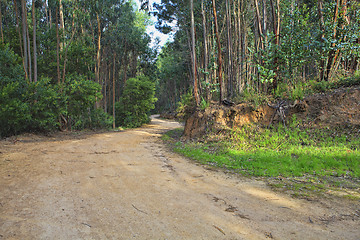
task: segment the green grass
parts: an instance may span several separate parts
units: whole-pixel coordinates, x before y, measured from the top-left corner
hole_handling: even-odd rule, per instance
[[[228,130],[225,134],[219,135],[206,136],[200,141],[180,142],[178,137],[181,129],[171,131],[164,135],[163,139],[168,142],[172,142],[174,151],[201,163],[228,169],[247,175],[270,178],[306,178],[298,186],[293,182],[284,187],[295,191],[299,188],[311,191],[320,191],[324,189],[323,184],[332,187],[341,188],[348,184],[347,180],[358,182],[349,188],[359,188],[360,170],[360,144],[359,129],[342,130],[326,129],[300,129],[298,123],[295,119],[286,130],[281,125],[275,129],[265,129],[254,126],[249,126],[234,130]],[[285,186],[275,182],[274,186],[281,185],[280,188]],[[340,181],[346,181],[345,185]]]

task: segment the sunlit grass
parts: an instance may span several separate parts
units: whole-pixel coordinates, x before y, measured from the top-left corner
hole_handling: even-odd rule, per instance
[[[214,165],[225,168],[240,171],[245,174],[256,176],[276,177],[280,176],[285,177],[300,177],[305,175],[320,176],[330,176],[352,178],[360,178],[360,139],[356,136],[349,136],[345,134],[336,133],[327,129],[307,130],[296,127],[296,124],[293,124],[285,130],[281,125],[276,129],[263,129],[258,127],[248,126],[241,129],[231,130],[224,136],[216,138],[210,141],[206,140],[199,142],[182,142],[178,141],[174,146],[175,151],[202,163]],[[169,141],[172,133],[168,133],[164,139]]]

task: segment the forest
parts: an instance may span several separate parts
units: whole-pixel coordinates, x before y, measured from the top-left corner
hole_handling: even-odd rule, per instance
[[[288,1],[272,0],[232,0],[192,1],[162,0],[161,4],[154,4],[154,12],[158,19],[156,27],[164,33],[175,31],[174,40],[163,48],[158,60],[160,72],[159,81],[160,91],[158,105],[168,109],[176,109],[176,104],[191,88],[197,105],[205,108],[211,100],[217,101],[230,100],[235,102],[250,101],[259,104],[270,96],[274,99],[301,99],[311,88],[325,88],[341,85],[341,81],[349,84],[360,81],[351,77],[359,70],[360,36],[360,5],[359,1],[335,0],[292,0]],[[183,102],[188,101],[183,97]]]
[[[87,128],[105,128],[119,126],[136,127],[148,121],[148,112],[154,105],[156,63],[157,47],[150,48],[151,37],[146,33],[146,27],[150,24],[149,15],[143,11],[138,11],[134,2],[128,1],[89,1],[81,0],[69,1],[65,0],[33,1],[15,0],[13,1],[0,1],[1,60],[0,71],[0,110],[1,136],[7,136],[24,132],[46,132],[56,130],[77,130]]]
[[[176,111],[180,102],[206,108],[211,101],[229,100],[234,102],[251,101],[258,103],[269,97],[284,99],[301,99],[311,87],[326,88],[359,81],[360,27],[360,5],[359,1],[335,0],[235,0],[189,1],[163,0],[159,3],[143,1],[139,10],[133,1],[105,0],[55,0],[39,1],[12,0],[0,2],[0,89],[0,136],[7,136],[24,132],[45,132],[57,130],[77,130],[86,128],[137,127],[149,121],[150,112]],[[162,47],[157,44],[151,45],[151,37],[145,30],[151,24],[155,24],[157,29],[163,33],[173,35],[173,40],[168,42]],[[151,21],[151,14],[158,19],[155,23]]]

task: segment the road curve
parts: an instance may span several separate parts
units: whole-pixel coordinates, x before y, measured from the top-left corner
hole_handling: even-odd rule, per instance
[[[168,151],[159,138],[164,131],[179,127],[179,123],[154,118],[150,124],[138,129],[115,132],[82,135],[75,137],[42,137],[30,135],[21,136],[15,141],[6,140],[0,141],[0,239],[244,239],[360,239],[360,222],[354,213],[354,206],[350,208],[330,202],[309,202],[273,192],[263,182],[239,177],[199,165]]]

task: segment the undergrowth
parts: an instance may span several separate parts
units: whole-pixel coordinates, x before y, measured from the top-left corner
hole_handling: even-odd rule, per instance
[[[179,141],[179,130],[171,131],[165,134],[163,140],[172,143],[173,149],[178,153],[202,163],[224,168],[250,176],[265,177],[271,181],[274,187],[291,189],[295,192],[300,189],[306,191],[322,191],[330,187],[342,188],[343,187],[355,189],[360,187],[359,181],[360,177],[360,129],[337,130],[325,128],[321,129],[309,129],[301,128],[301,124],[294,118],[292,122],[286,129],[281,125],[272,129],[266,129],[258,126],[250,125],[235,130],[229,129],[206,136],[200,141],[191,141],[185,142]],[[285,179],[291,179],[291,183],[286,183]]]

